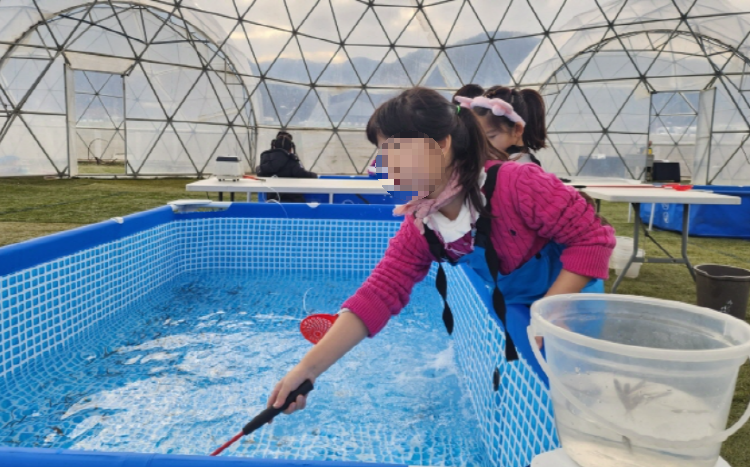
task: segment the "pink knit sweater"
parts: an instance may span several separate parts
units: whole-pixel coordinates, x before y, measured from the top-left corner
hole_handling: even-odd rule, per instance
[[[500,259],[500,273],[507,274],[513,272],[539,252],[551,241],[565,246],[561,259],[564,269],[583,276],[604,279],[608,278],[608,262],[615,245],[614,228],[602,225],[593,208],[571,187],[566,187],[556,176],[546,173],[535,164],[518,164],[510,162],[502,164],[492,200],[492,228],[491,239]],[[434,259],[425,238],[414,225],[414,219],[408,215],[395,236],[390,242],[384,256],[363,285],[342,305],[362,319],[372,337],[384,327],[391,316],[397,314],[407,305],[413,286],[425,277]],[[486,164],[485,170],[500,162],[492,161]]]

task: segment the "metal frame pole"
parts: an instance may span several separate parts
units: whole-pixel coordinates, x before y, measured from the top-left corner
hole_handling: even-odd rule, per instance
[[[68,159],[68,176],[71,178],[78,175],[78,169],[76,151],[76,127],[77,121],[76,116],[75,93],[75,72],[68,64],[64,64],[64,78],[65,86],[66,108],[67,141]]]

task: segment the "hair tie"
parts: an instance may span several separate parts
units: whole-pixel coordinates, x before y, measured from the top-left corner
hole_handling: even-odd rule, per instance
[[[457,113],[457,115],[460,114],[461,107],[462,106],[458,105],[456,107],[457,109],[456,115]]]

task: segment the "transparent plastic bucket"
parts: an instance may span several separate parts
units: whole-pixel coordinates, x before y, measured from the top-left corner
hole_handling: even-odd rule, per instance
[[[531,346],[548,377],[559,437],[566,454],[583,467],[715,467],[722,443],[750,418],[750,408],[731,429],[725,430],[739,368],[750,355],[750,325],[728,315],[682,303],[630,296],[591,294],[552,296],[532,305],[531,323],[528,329]],[[545,361],[534,341],[535,335],[544,337]]]

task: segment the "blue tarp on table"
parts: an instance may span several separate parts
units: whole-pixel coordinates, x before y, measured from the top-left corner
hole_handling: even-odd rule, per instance
[[[692,205],[690,209],[690,220],[689,235],[708,237],[750,239],[750,187],[722,186],[695,186],[694,189],[707,190],[719,194],[742,197],[742,205]],[[683,205],[671,204],[655,204],[654,227],[664,230],[682,232],[683,210]],[[652,204],[642,204],[641,209],[641,220],[647,224],[651,218]]]
[[[399,204],[390,194],[382,195],[378,195],[338,194],[334,194],[333,203],[336,204],[377,204],[394,205]],[[316,194],[304,193],[306,203],[318,202],[322,204],[329,203],[329,194]],[[373,178],[367,175],[321,175],[319,179],[350,179],[369,180]],[[259,201],[262,202],[266,200],[266,193],[259,193]]]

